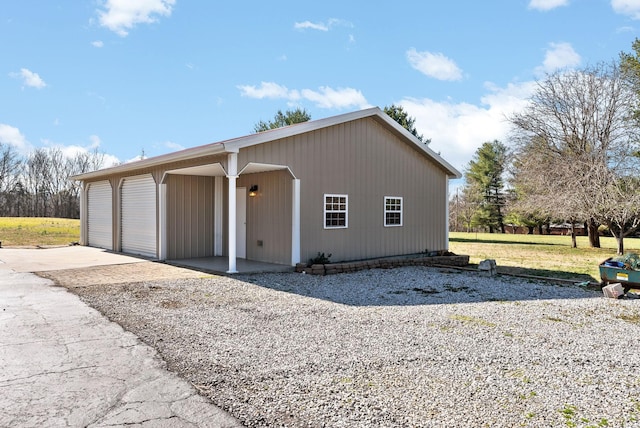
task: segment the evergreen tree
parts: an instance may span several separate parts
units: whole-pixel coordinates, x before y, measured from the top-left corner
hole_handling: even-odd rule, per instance
[[[431,140],[426,138],[422,135],[418,133],[417,129],[415,127],[415,118],[411,117],[403,108],[402,106],[397,106],[393,104],[384,108],[384,112],[407,130],[425,144],[429,144]]]
[[[497,228],[504,234],[503,208],[505,200],[503,175],[505,170],[506,160],[506,147],[498,139],[491,142],[486,142],[477,150],[469,164],[465,173],[466,189],[469,193],[474,195],[478,203],[471,222],[474,226],[487,227],[492,234]]]
[[[265,131],[308,121],[311,119],[310,114],[304,109],[297,108],[294,110],[288,110],[284,113],[280,110],[275,114],[273,121],[268,122],[260,121],[254,126],[254,132],[258,133]]]

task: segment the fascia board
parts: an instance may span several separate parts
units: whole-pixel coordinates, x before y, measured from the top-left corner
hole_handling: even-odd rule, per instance
[[[187,149],[181,151],[158,156],[138,161],[128,163],[108,168],[73,176],[68,179],[81,181],[105,176],[133,171],[153,167],[167,163],[188,160],[200,157],[226,153],[227,151],[223,143],[214,143]]]

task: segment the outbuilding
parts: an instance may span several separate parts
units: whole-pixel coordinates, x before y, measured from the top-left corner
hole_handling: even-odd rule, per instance
[[[228,258],[228,273],[237,273],[237,258],[280,264],[293,265],[314,257],[319,253],[332,254],[332,261],[359,260],[448,249],[448,180],[462,176],[458,171],[422,142],[378,108],[367,109],[218,142],[79,175],[72,178],[82,182],[81,219],[81,244],[163,260],[176,260],[219,256]]]

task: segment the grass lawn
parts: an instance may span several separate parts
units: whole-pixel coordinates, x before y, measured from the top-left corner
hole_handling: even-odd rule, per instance
[[[598,265],[606,259],[616,255],[617,247],[615,239],[611,237],[601,237],[601,249],[589,248],[588,237],[577,237],[578,248],[571,248],[571,236],[471,233],[451,232],[449,248],[453,253],[470,255],[470,263],[476,263],[485,259],[495,259],[500,271],[569,279],[575,279],[579,281],[600,281],[599,269]],[[625,252],[640,252],[640,239],[634,238],[624,238]]]
[[[7,247],[14,246],[50,246],[67,245],[73,242],[78,242],[80,237],[80,220],[76,219],[46,218],[20,217],[0,217],[0,241],[2,245]]]

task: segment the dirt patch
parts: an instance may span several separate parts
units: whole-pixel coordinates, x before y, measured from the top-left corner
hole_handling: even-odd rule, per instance
[[[62,286],[71,288],[95,285],[141,282],[171,279],[202,278],[212,276],[201,272],[156,262],[146,262],[99,266],[52,271],[36,272],[38,276],[49,279]]]

